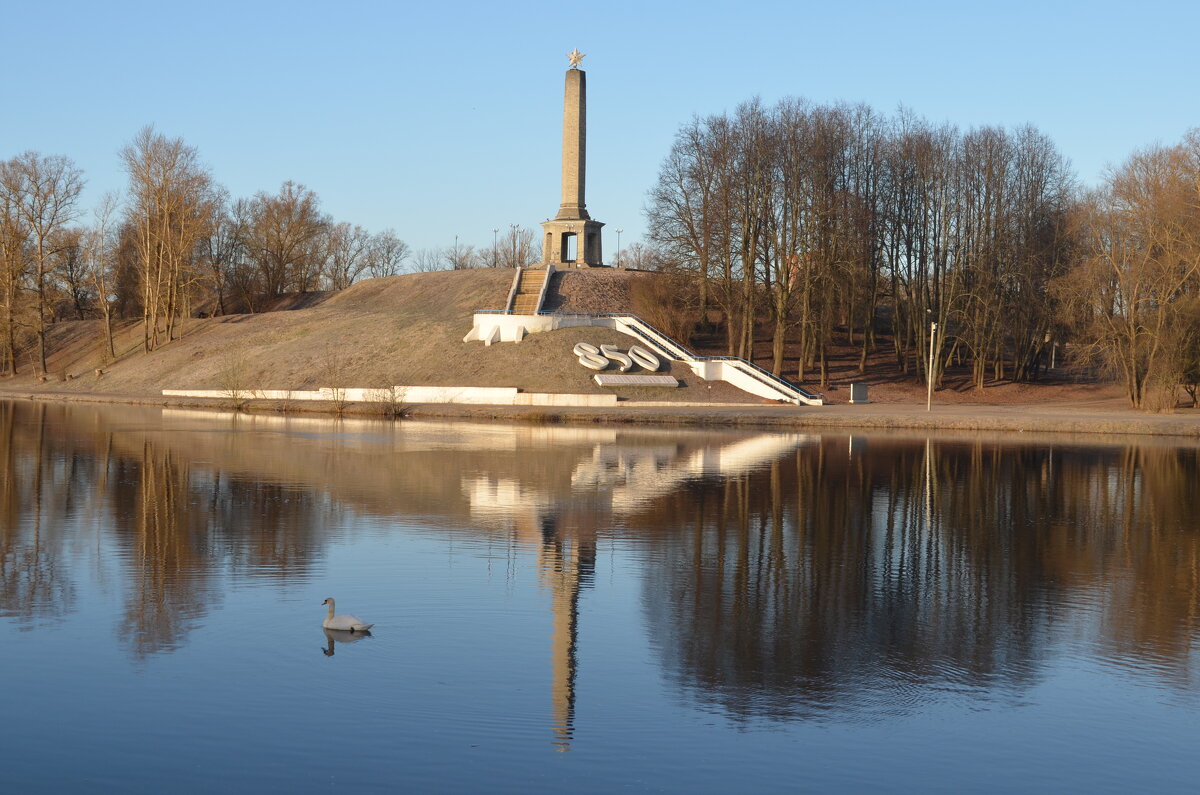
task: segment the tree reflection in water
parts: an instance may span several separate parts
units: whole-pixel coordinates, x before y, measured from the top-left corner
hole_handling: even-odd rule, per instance
[[[1044,677],[1048,660],[1082,637],[1092,655],[1181,693],[1199,683],[1194,658],[1200,615],[1200,534],[1191,515],[1199,473],[1196,448],[1151,441],[1074,445],[1006,439],[814,436],[699,431],[414,423],[342,425],[323,420],[0,402],[0,614],[28,628],[80,609],[68,547],[86,539],[127,581],[115,630],[135,657],[176,649],[222,599],[227,577],[301,580],[319,561],[345,513],[378,516],[412,531],[497,536],[534,557],[553,625],[549,652],[554,743],[569,749],[576,729],[576,690],[588,676],[577,650],[589,629],[579,606],[595,583],[598,548],[611,544],[613,569],[642,577],[647,630],[663,668],[683,693],[738,717],[811,718],[835,713],[864,719],[919,703],[942,689],[964,690],[984,699],[1016,697]]]
[[[1171,687],[1194,688],[1198,675],[1190,660],[1200,618],[1200,531],[1190,515],[1199,474],[1196,448],[1130,444],[1122,447],[1007,446],[981,441],[853,440],[828,437],[767,468],[673,494],[644,517],[646,525],[672,531],[652,535],[661,549],[662,569],[647,573],[644,605],[665,666],[683,689],[738,716],[819,717],[832,708],[868,719],[873,709],[893,710],[928,697],[931,688],[968,689],[985,698],[1009,698],[1038,680],[1042,658],[1085,626],[1098,625],[1095,654]]]
[[[31,629],[36,621],[60,618],[72,612],[76,601],[76,590],[62,561],[61,549],[70,540],[64,532],[66,515],[77,508],[77,495],[88,491],[78,457],[71,455],[57,458],[45,455],[48,447],[44,423],[46,406],[36,405],[27,407],[36,419],[28,438],[18,443],[15,410],[11,404],[0,403],[0,575],[0,616],[17,619],[23,629]]]
[[[119,430],[100,420],[89,426],[69,421],[70,407],[0,402],[0,457],[6,462],[0,489],[0,593],[4,615],[18,615],[31,624],[72,611],[75,591],[62,549],[71,523],[109,530],[102,539],[123,564],[130,583],[125,609],[115,629],[136,657],[178,648],[208,610],[221,602],[222,591],[214,581],[224,569],[252,576],[291,577],[311,566],[319,530],[338,510],[324,493],[221,470],[210,461],[197,463],[195,450],[181,450],[177,440],[166,440],[161,433]]]

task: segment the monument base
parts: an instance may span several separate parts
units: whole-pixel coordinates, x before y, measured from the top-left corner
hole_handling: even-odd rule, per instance
[[[542,264],[558,267],[603,267],[601,239],[601,229],[604,223],[588,219],[557,219],[542,221],[543,233],[543,245]]]

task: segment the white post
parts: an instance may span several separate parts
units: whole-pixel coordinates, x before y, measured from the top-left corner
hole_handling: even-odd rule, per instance
[[[931,322],[931,333],[929,359],[927,374],[927,411],[931,411],[932,393],[933,389],[934,375],[935,345],[937,326],[937,322]]]

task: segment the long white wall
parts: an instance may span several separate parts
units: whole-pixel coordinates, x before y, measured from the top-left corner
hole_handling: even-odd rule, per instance
[[[578,394],[526,393],[514,388],[397,386],[393,388],[322,388],[315,390],[162,390],[164,396],[234,400],[328,401],[358,403],[443,404],[465,404],[564,407],[608,407],[618,403],[615,394]]]

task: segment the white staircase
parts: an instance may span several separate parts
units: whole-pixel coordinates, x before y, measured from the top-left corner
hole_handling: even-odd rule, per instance
[[[711,381],[723,380],[751,394],[771,400],[779,400],[797,404],[824,405],[822,396],[783,379],[746,360],[728,356],[706,357],[698,356],[636,316],[624,313],[603,315],[538,313],[534,314],[516,314],[505,311],[476,311],[472,329],[463,337],[463,342],[482,341],[487,345],[503,341],[519,342],[528,334],[570,327],[597,327],[612,328],[635,338],[643,345],[663,358],[684,363],[700,378]],[[520,286],[515,280],[509,299],[510,306]]]
[[[608,315],[612,319],[618,331],[640,338],[643,343],[662,356],[685,363],[699,376],[707,380],[724,380],[745,391],[769,399],[784,400],[798,404],[823,405],[822,396],[785,380],[749,361],[736,357],[699,357],[633,314]]]

